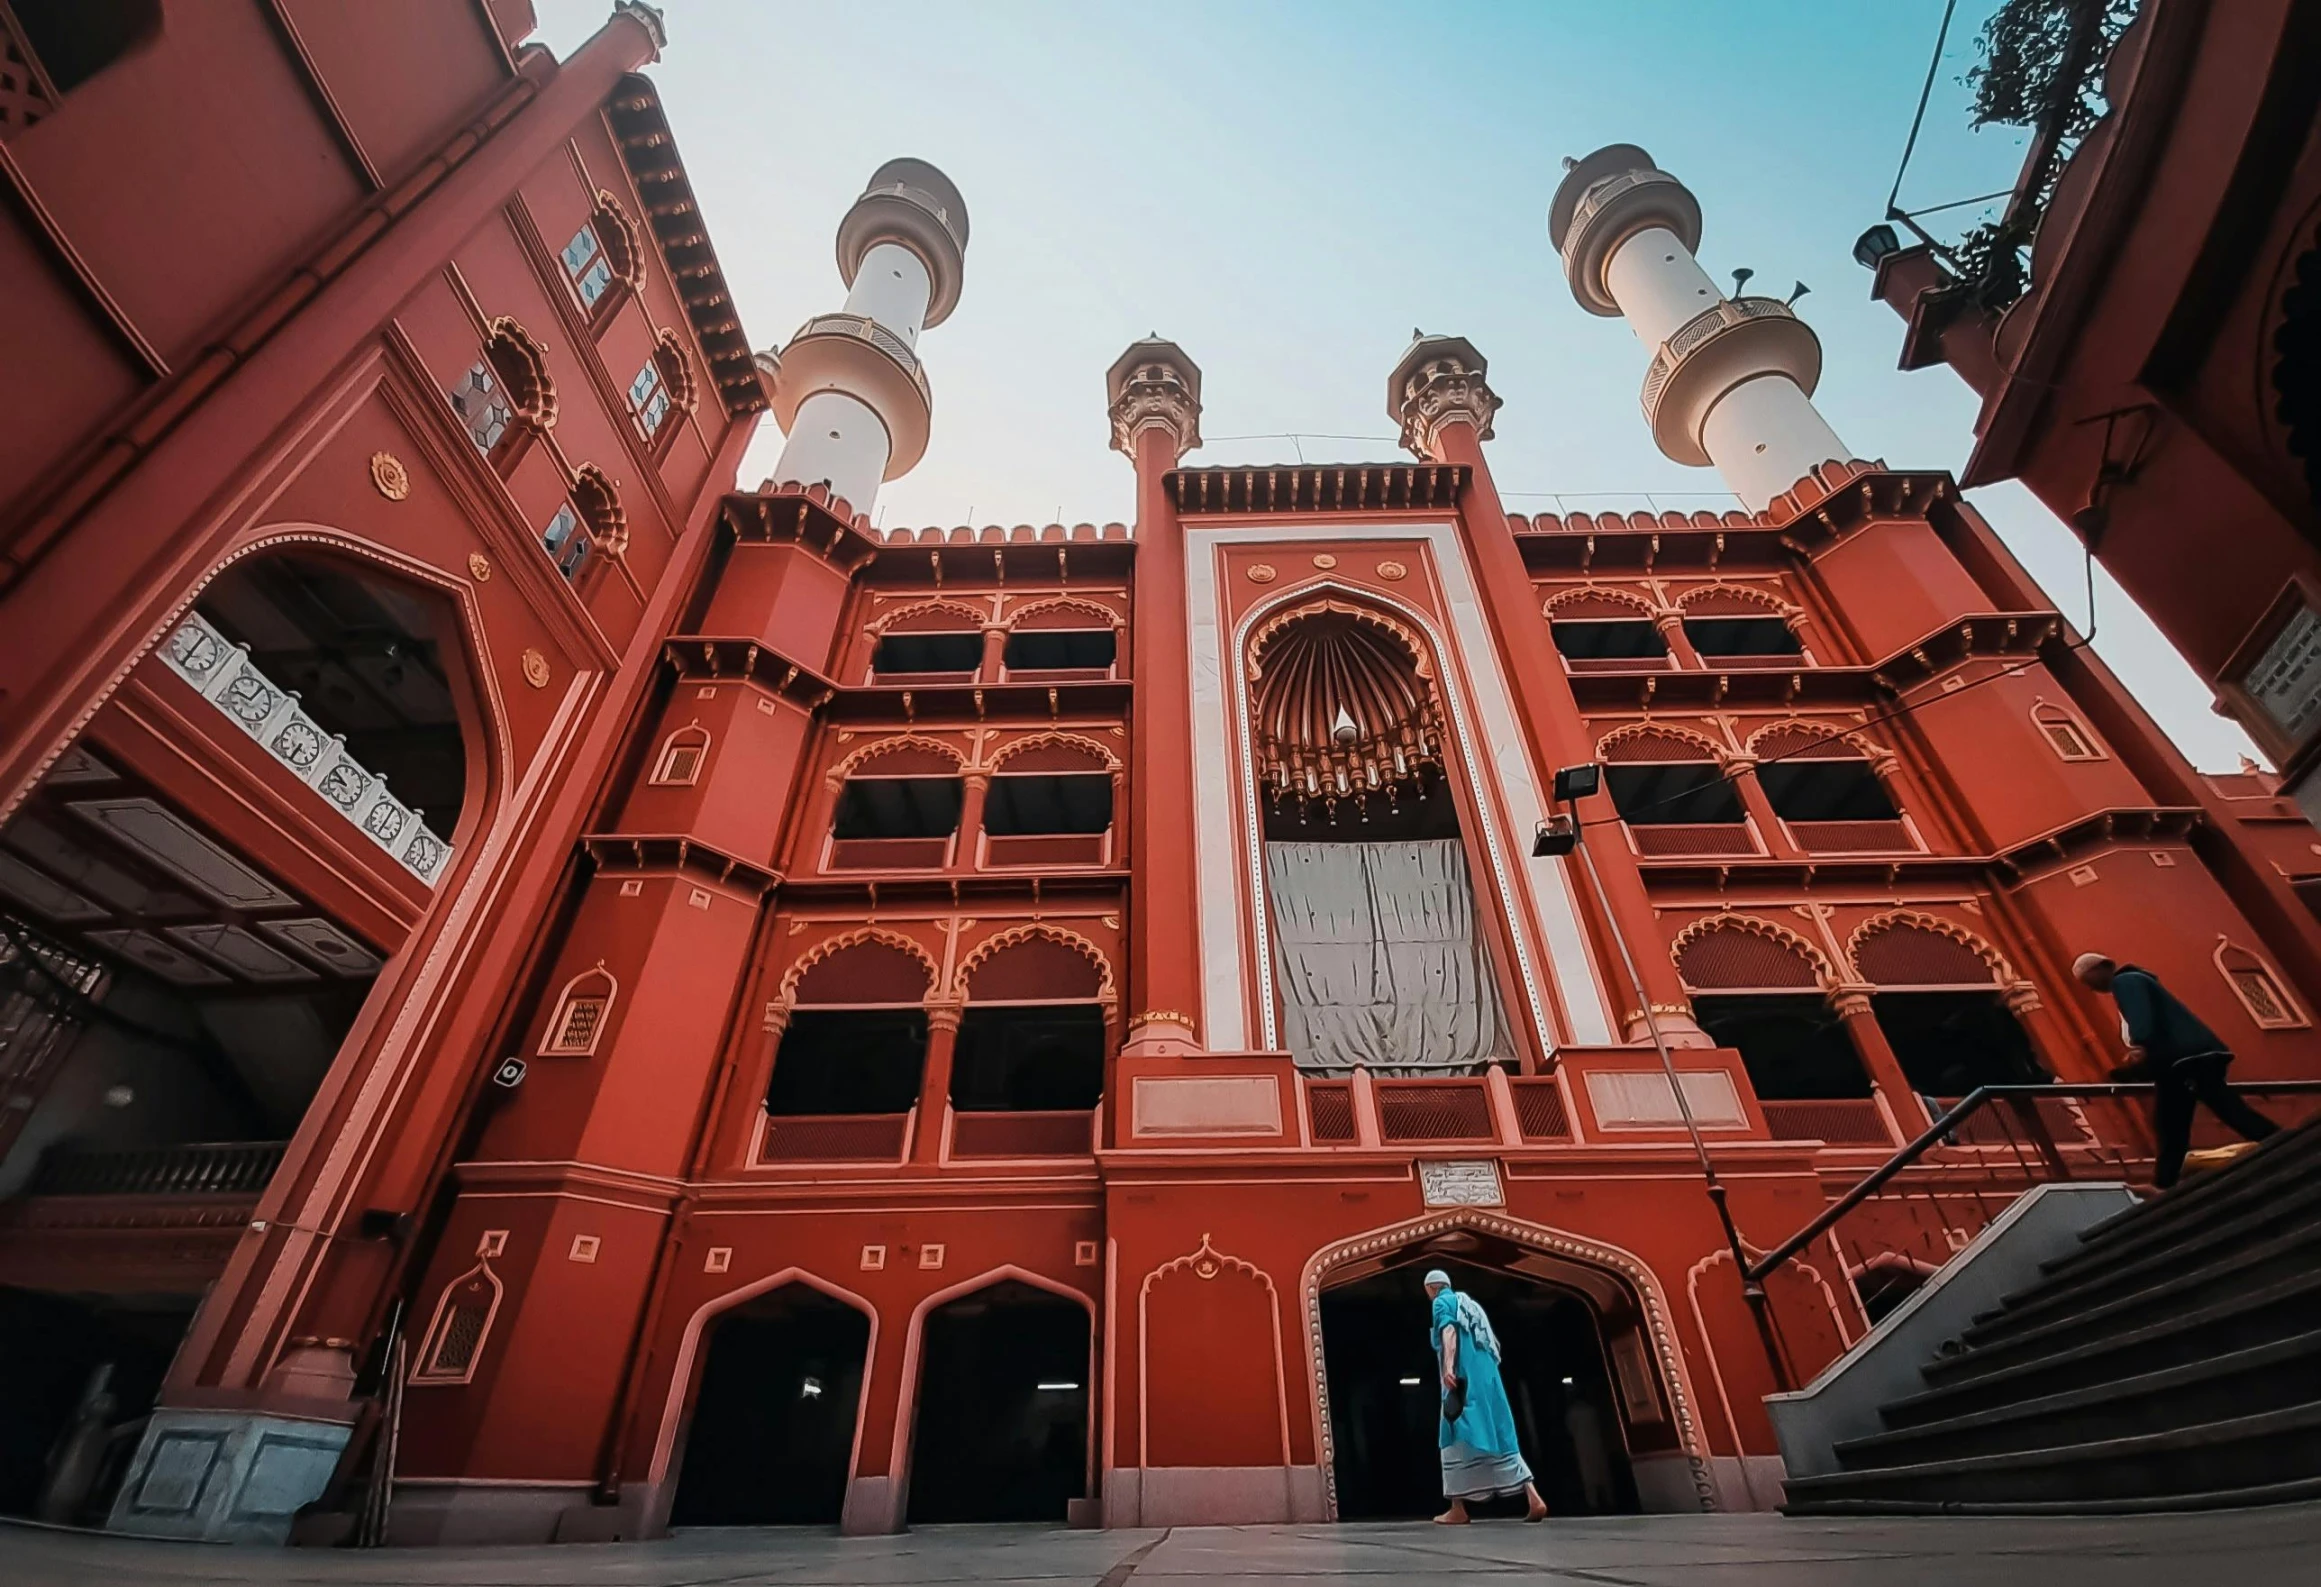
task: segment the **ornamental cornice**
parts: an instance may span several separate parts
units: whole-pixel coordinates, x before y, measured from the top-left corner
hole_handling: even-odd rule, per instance
[[[1199,430],[1200,405],[1195,391],[1175,368],[1160,361],[1139,364],[1126,378],[1109,408],[1113,448],[1133,457],[1137,436],[1147,428],[1160,427],[1170,435],[1175,459],[1202,445]]]
[[[1403,381],[1398,411],[1401,445],[1423,459],[1439,458],[1436,442],[1442,426],[1455,420],[1471,424],[1480,440],[1493,439],[1493,419],[1503,402],[1486,384],[1485,367],[1479,357],[1471,360],[1454,351],[1422,361]]]

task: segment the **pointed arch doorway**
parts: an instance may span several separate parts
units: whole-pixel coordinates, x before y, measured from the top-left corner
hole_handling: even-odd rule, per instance
[[[1438,1513],[1442,1505],[1438,1438],[1440,1388],[1430,1344],[1423,1274],[1437,1266],[1483,1305],[1503,1343],[1502,1371],[1525,1457],[1551,1510],[1559,1516],[1636,1513],[1644,1508],[1635,1470],[1638,1459],[1672,1454],[1678,1439],[1647,1343],[1648,1327],[1632,1287],[1616,1275],[1571,1258],[1541,1252],[1503,1232],[1457,1227],[1415,1233],[1405,1242],[1324,1270],[1312,1300],[1336,1515],[1346,1521],[1413,1519]]]

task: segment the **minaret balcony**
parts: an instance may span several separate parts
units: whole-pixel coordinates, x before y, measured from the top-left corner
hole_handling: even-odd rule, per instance
[[[1712,462],[1700,440],[1710,410],[1720,398],[1744,381],[1767,375],[1785,375],[1810,397],[1818,382],[1823,354],[1816,334],[1782,301],[1761,296],[1719,301],[1680,326],[1656,351],[1642,386],[1641,407],[1658,446],[1673,462],[1704,467]]]
[[[908,343],[870,317],[831,312],[809,319],[781,352],[773,413],[786,432],[793,428],[804,400],[822,391],[835,391],[856,398],[874,411],[888,431],[891,447],[884,477],[891,480],[910,470],[923,456],[931,422],[932,394],[923,364]]]

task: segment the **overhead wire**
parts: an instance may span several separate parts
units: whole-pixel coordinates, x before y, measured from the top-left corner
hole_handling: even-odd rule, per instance
[[[1899,192],[1914,151],[1928,107],[1958,0],[1947,0],[1935,44],[1902,155],[1896,171],[1887,203],[1888,218],[1908,218],[1896,208]]]

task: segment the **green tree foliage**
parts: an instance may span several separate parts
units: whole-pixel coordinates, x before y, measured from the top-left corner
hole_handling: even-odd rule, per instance
[[[1974,93],[1972,127],[2017,126],[2032,129],[2036,163],[2024,173],[2024,187],[2007,215],[1969,231],[1954,251],[1961,273],[1978,299],[1994,309],[2014,302],[2026,288],[2028,249],[2070,155],[2107,108],[2101,92],[2104,65],[2111,49],[2136,14],[2140,0],[2006,0],[1987,18],[1978,40],[1980,60],[1964,78]]]

